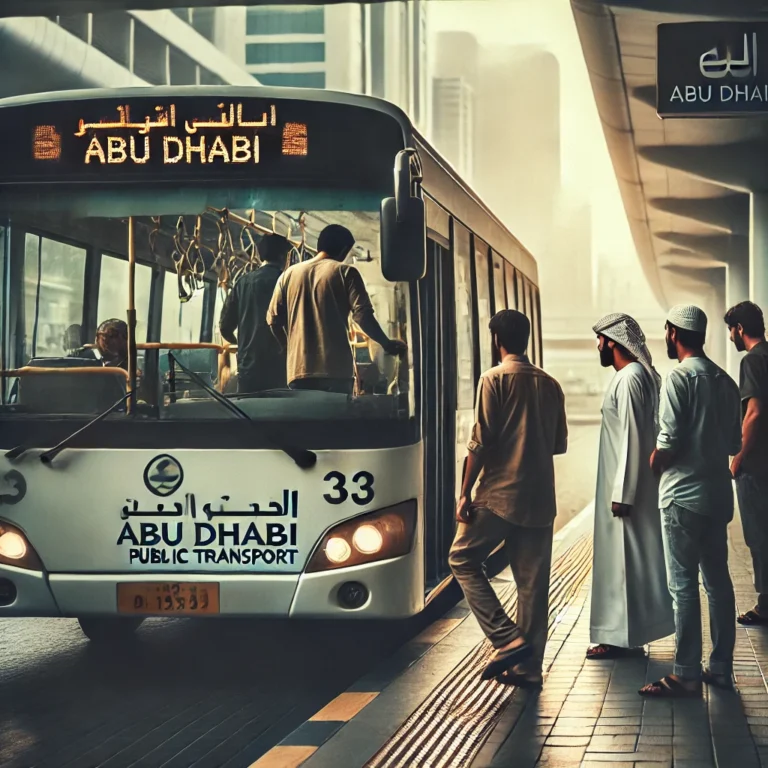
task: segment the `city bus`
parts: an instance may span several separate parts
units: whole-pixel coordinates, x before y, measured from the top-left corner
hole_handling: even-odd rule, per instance
[[[517,308],[531,319],[530,359],[541,366],[542,348],[536,261],[396,106],[375,98],[305,89],[160,87],[44,93],[0,102],[0,616],[75,617],[91,641],[129,637],[147,616],[395,619],[416,615],[451,578],[446,559],[454,531],[454,505],[473,416],[474,390],[480,373],[495,363],[487,324],[495,310]],[[219,316],[227,293],[241,276],[259,266],[258,243],[269,232],[289,238],[291,264],[314,256],[318,233],[330,222],[348,226],[357,240],[348,258],[361,273],[383,331],[407,344],[407,354],[392,358],[354,326],[349,330],[356,365],[353,395],[284,388],[249,394],[237,394],[235,353],[218,335]],[[94,351],[97,327],[111,317],[128,323],[127,364],[110,366]]]

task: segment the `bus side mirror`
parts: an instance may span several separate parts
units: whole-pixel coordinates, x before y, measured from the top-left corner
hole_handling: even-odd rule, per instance
[[[383,277],[392,282],[407,282],[420,280],[426,272],[426,232],[425,205],[423,199],[410,194],[416,183],[421,181],[418,163],[418,157],[413,149],[407,149],[398,153],[395,163],[395,197],[382,199],[381,210],[381,252]],[[416,174],[412,174],[411,157],[416,157]]]

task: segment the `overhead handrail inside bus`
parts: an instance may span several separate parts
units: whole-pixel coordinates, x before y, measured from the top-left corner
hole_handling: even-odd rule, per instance
[[[229,399],[211,387],[200,377],[185,366],[169,351],[168,353],[169,361],[176,365],[199,386],[210,395],[213,399],[239,418],[246,421],[263,434],[269,442],[289,456],[301,469],[310,469],[316,464],[317,458],[316,453],[310,450],[286,445],[269,430],[257,424],[250,416],[237,406]]]

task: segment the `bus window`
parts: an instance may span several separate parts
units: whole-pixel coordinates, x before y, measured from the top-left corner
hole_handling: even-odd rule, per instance
[[[86,253],[84,249],[45,237],[27,233],[25,239],[24,283],[25,329],[25,354],[27,358],[40,357],[57,357],[65,355],[64,334],[69,325],[82,324]]]
[[[535,363],[542,368],[543,364],[543,348],[541,334],[540,296],[538,288],[532,285],[532,302],[533,306],[532,319],[532,335],[535,341],[535,346],[537,351]]]
[[[492,252],[494,298],[494,313],[498,312],[508,307],[505,292],[504,263],[499,254]]]
[[[493,353],[492,342],[489,329],[491,314],[490,288],[489,281],[489,247],[478,238],[474,238],[475,252],[476,293],[477,301],[478,328],[479,332],[481,373],[490,369],[493,365]]]
[[[504,265],[504,271],[506,287],[507,304],[509,309],[518,309],[518,305],[515,281],[515,270],[509,263],[505,262]]]
[[[537,349],[533,307],[532,287],[530,281],[526,278],[522,278],[524,282],[524,290],[526,310],[525,312],[531,323],[531,331],[528,350],[528,356],[534,362],[537,358]]]
[[[182,303],[179,299],[177,277],[175,273],[166,273],[164,282],[163,293],[161,331],[161,342],[196,343],[200,341],[202,326],[204,292],[196,291],[188,302]]]
[[[457,347],[457,410],[474,408],[474,351],[472,305],[470,254],[470,236],[467,230],[454,221],[454,242],[455,300]]]
[[[128,261],[103,254],[101,260],[101,265],[97,311],[98,323],[110,318],[127,319],[127,296],[126,287],[128,279],[129,266]],[[136,338],[138,342],[147,341],[147,335],[151,280],[151,267],[137,263],[135,275],[135,300],[137,316]]]

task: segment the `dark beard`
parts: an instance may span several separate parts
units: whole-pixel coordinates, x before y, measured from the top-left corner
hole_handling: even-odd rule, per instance
[[[667,348],[667,352],[669,359],[676,360],[678,359],[678,355],[676,346],[673,341],[668,338],[666,342]]]
[[[742,337],[736,331],[734,338],[734,343],[735,347],[738,352],[742,352],[746,351],[746,346]]]
[[[600,361],[602,366],[607,368],[613,366],[614,360],[614,355],[612,350],[606,342],[602,348],[603,349],[599,349]]]

